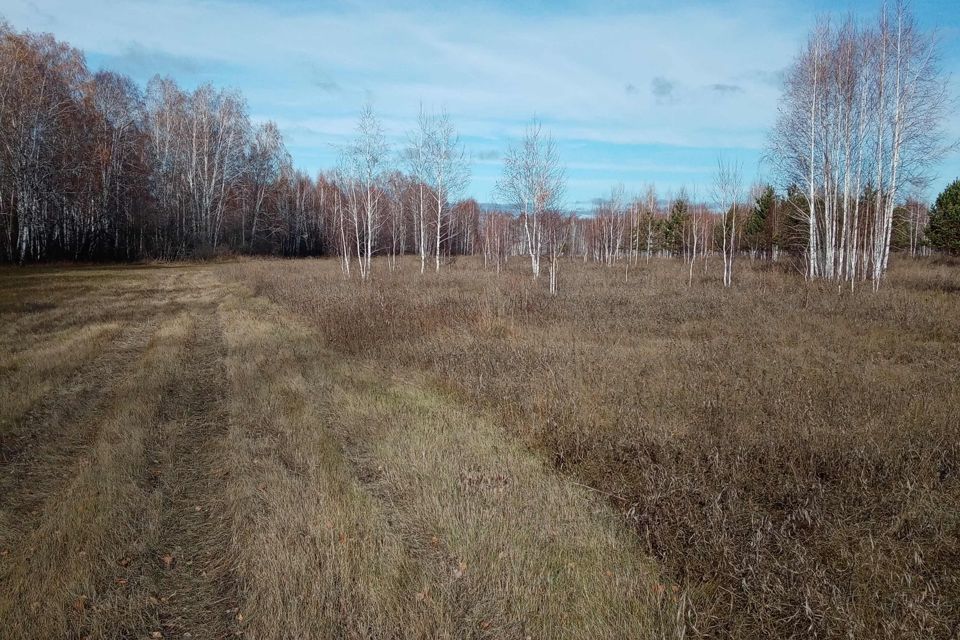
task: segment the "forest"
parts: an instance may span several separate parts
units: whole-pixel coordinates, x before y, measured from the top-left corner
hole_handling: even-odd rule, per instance
[[[867,25],[851,17],[840,23],[820,22],[787,74],[779,118],[771,134],[769,157],[779,184],[744,185],[742,164],[720,158],[713,182],[696,201],[685,192],[658,194],[654,185],[638,196],[616,186],[587,212],[564,211],[565,171],[553,137],[535,119],[504,158],[503,175],[493,196],[500,205],[483,207],[463,194],[470,178],[469,158],[448,111],[422,112],[401,146],[392,149],[371,104],[360,112],[353,140],[340,148],[338,165],[313,177],[296,169],[275,122],[252,123],[242,94],[206,84],[187,91],[169,77],[155,76],[143,90],[126,76],[107,71],[90,72],[81,52],[49,36],[0,27],[0,95],[2,256],[7,263],[195,258],[227,253],[286,256],[339,256],[346,276],[352,268],[365,280],[372,256],[419,255],[422,273],[429,261],[435,270],[456,255],[481,255],[497,269],[508,256],[528,256],[536,278],[543,257],[552,270],[561,256],[611,264],[644,256],[723,256],[725,285],[730,285],[734,258],[792,259],[808,277],[881,283],[891,249],[916,255],[943,248],[925,237],[930,212],[922,196],[931,165],[950,147],[940,129],[949,107],[945,76],[938,67],[935,38],[919,30],[903,7]]]

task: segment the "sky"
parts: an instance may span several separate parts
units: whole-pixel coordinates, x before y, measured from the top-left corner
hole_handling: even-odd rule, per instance
[[[770,177],[763,158],[768,132],[776,117],[781,77],[819,14],[874,16],[881,0],[822,0],[782,2],[752,0],[624,2],[490,0],[466,3],[399,0],[325,3],[300,0],[0,0],[0,13],[15,29],[49,32],[86,52],[89,67],[124,72],[143,86],[155,74],[169,75],[188,89],[206,82],[242,90],[254,121],[276,120],[297,166],[312,174],[334,166],[338,148],[353,135],[358,112],[367,101],[373,105],[395,150],[401,149],[420,109],[449,111],[460,132],[473,174],[465,195],[491,203],[505,150],[518,141],[530,120],[537,117],[555,138],[568,174],[567,207],[585,210],[617,184],[634,194],[654,183],[662,196],[683,189],[706,200],[718,158],[741,163],[745,179],[756,182]],[[960,135],[960,13],[954,0],[914,0],[912,7],[921,27],[938,30],[954,103],[944,130],[952,141]],[[960,149],[936,165],[928,199],[960,174]]]

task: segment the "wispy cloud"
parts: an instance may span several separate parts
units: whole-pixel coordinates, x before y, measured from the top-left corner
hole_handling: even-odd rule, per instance
[[[195,76],[203,70],[204,64],[200,59],[173,54],[159,49],[149,49],[138,42],[130,42],[122,52],[116,55],[106,56],[104,65],[113,70],[140,77],[156,74],[177,76],[175,77]]]
[[[54,28],[58,23],[58,21],[54,15],[42,8],[34,2],[29,0],[23,3],[28,10],[31,11],[38,21],[39,23],[44,25],[48,28]]]
[[[674,97],[673,92],[675,87],[675,83],[661,76],[657,76],[652,79],[651,84],[651,93],[658,102],[663,103],[673,102]]]
[[[473,158],[477,160],[484,161],[492,161],[499,160],[500,156],[500,152],[496,150],[483,150],[481,151],[477,151],[473,153]]]
[[[93,63],[115,66],[142,81],[158,70],[191,84],[199,79],[243,89],[256,119],[275,118],[290,141],[295,159],[313,172],[326,157],[324,149],[350,135],[361,103],[371,99],[394,143],[401,143],[420,106],[449,109],[475,158],[474,191],[492,182],[496,163],[490,149],[504,149],[535,113],[559,140],[582,143],[595,156],[614,152],[612,146],[672,145],[681,148],[719,148],[751,155],[764,143],[765,131],[775,118],[781,72],[790,61],[813,20],[811,10],[739,0],[705,4],[685,0],[655,9],[617,3],[601,6],[583,1],[519,6],[502,0],[452,7],[429,2],[351,3],[322,8],[306,3],[191,1],[44,0],[43,13],[57,21],[52,24],[25,0],[10,0],[3,11],[15,27],[48,30],[91,53]],[[689,174],[676,173],[674,181],[688,180]],[[671,164],[700,167],[697,162]]]
[[[740,84],[716,83],[711,85],[710,84],[710,89],[717,93],[726,94],[743,93],[744,89]]]

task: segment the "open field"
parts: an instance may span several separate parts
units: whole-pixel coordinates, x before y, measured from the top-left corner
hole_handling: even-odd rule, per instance
[[[100,637],[336,637],[622,637],[626,635],[674,635],[679,597],[606,503],[564,478],[486,416],[414,376],[396,376],[330,349],[322,332],[310,322],[222,277],[222,267],[186,266],[138,268],[9,269],[2,273],[3,377],[0,423],[0,623],[5,638]],[[308,263],[326,273],[326,262]]]
[[[0,617],[4,637],[329,637],[333,638],[956,637],[960,606],[960,269],[938,262],[898,262],[881,292],[838,293],[780,269],[741,262],[733,290],[720,289],[717,264],[688,287],[680,261],[656,260],[625,271],[564,261],[556,298],[527,277],[519,260],[499,276],[464,258],[437,275],[418,276],[412,261],[396,274],[377,262],[372,282],[343,281],[336,260],[250,260],[222,264],[93,268],[6,268],[0,271]]]

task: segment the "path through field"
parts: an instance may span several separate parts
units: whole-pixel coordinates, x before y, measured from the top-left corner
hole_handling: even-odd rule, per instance
[[[224,283],[210,266],[9,270],[0,273],[0,633],[4,638],[215,638],[584,637],[646,637],[672,634],[678,613],[655,568],[601,500],[563,479],[489,420],[432,391],[412,374],[399,380],[325,350],[313,329],[240,285]]]

